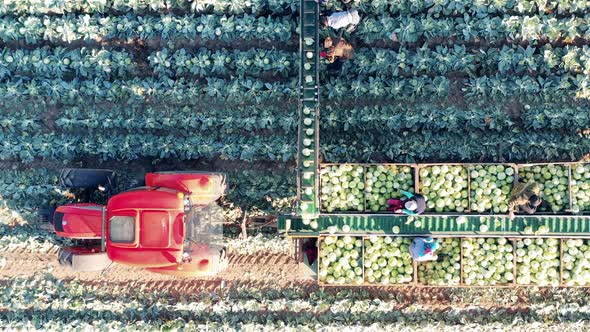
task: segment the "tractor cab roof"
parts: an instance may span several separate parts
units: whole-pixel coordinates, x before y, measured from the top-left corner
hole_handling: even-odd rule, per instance
[[[185,235],[184,215],[185,207],[182,192],[166,188],[141,187],[113,196],[107,206],[107,252],[111,260],[126,264],[147,267],[158,267],[173,264],[181,259],[182,255]]]

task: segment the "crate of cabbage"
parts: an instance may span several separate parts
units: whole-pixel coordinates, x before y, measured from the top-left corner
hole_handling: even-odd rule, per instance
[[[549,209],[544,205],[539,206],[539,211],[544,212],[551,212],[556,213],[560,212],[571,211],[570,200],[570,164],[528,164],[526,165],[518,165],[518,177],[524,179],[524,182],[535,182],[540,186],[541,192],[541,196],[549,205]]]
[[[469,168],[470,211],[480,213],[493,211],[496,214],[504,214],[508,213],[508,204],[513,186],[516,179],[516,165],[512,164],[471,164]]]
[[[412,239],[408,238],[384,236],[374,236],[356,237],[345,235],[347,236],[328,236],[324,238],[320,237],[318,241],[319,259],[318,264],[319,268],[318,275],[320,285],[342,285],[346,286],[357,285],[394,285],[407,284],[414,281],[414,263],[409,253],[409,247]]]
[[[381,212],[386,211],[388,207],[387,200],[391,198],[399,199],[403,197],[402,190],[414,193],[414,171],[411,165],[387,164],[344,164],[340,165],[324,164],[320,170],[321,178],[321,189],[322,211],[330,213],[335,211],[342,212]]]
[[[388,206],[387,201],[389,198],[398,199],[403,198],[402,190],[413,193],[415,191],[414,184],[414,169],[409,165],[385,164],[379,165],[366,165],[366,171],[365,192],[366,206],[367,210],[371,212],[387,211]]]
[[[396,286],[447,287],[451,286],[470,287],[562,286],[572,286],[585,287],[590,286],[590,239],[541,238],[439,238],[438,260],[415,263],[408,252],[412,237],[400,237],[371,235],[367,236],[340,236],[332,235],[319,238],[319,270],[318,277],[320,286]]]
[[[570,179],[571,192],[570,193],[572,208],[572,213],[586,212],[590,211],[590,164],[572,164],[571,168]]]
[[[338,165],[323,165],[320,169],[320,179],[321,207],[322,211],[330,213],[336,211],[348,211],[365,212],[365,167],[361,165],[344,164]]]
[[[462,165],[440,164],[433,165],[418,165],[419,183],[418,192],[426,197],[427,211],[432,212],[468,212],[469,204],[469,179],[467,167]]]

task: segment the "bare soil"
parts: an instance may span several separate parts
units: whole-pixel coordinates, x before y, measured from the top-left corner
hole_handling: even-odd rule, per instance
[[[194,279],[183,278],[148,272],[142,269],[117,264],[113,264],[110,268],[103,272],[95,272],[77,273],[59,265],[56,257],[58,253],[36,254],[21,252],[1,253],[6,260],[6,266],[0,270],[0,280],[16,277],[30,277],[37,273],[49,272],[57,278],[65,280],[77,279],[84,283],[100,285],[105,283],[131,287],[140,286],[144,288],[156,291],[187,293],[206,291],[212,291],[220,287],[223,280],[229,286],[236,284],[258,288],[273,287],[288,287],[296,283],[307,284],[315,284],[314,280],[299,278],[298,273],[298,265],[294,259],[285,255],[261,253],[254,255],[230,255],[228,269],[214,278]]]

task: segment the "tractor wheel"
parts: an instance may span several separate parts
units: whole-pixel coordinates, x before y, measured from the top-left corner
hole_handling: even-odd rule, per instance
[[[102,271],[108,268],[113,263],[108,257],[106,252],[95,252],[85,248],[83,249],[79,247],[73,247],[71,248],[62,248],[58,254],[58,260],[61,266],[65,266],[76,272],[93,272]]]
[[[65,169],[62,169],[59,177],[61,186],[68,188],[96,189],[100,186],[104,187],[107,191],[112,189],[114,185],[114,171],[102,169],[86,169],[69,168]]]

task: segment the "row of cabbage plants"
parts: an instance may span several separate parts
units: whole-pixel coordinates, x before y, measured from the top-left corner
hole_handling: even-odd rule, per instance
[[[200,107],[182,106],[164,104],[110,105],[89,105],[83,108],[76,106],[64,106],[55,115],[55,124],[61,131],[120,129],[124,130],[148,132],[156,130],[161,131],[175,131],[180,134],[185,130],[194,130],[232,134],[238,132],[256,130],[278,130],[289,133],[296,129],[297,119],[294,111],[296,103],[280,105],[268,105],[262,110],[254,105],[236,107],[210,107],[205,114]],[[396,131],[408,131],[415,132],[420,130],[457,131],[466,129],[496,132],[511,130],[515,125],[515,119],[506,117],[506,109],[511,106],[506,103],[493,103],[484,99],[461,107],[426,103],[414,105],[394,105],[348,108],[338,105],[326,106],[321,121],[322,133],[347,132],[351,134],[362,131],[379,131],[385,129]],[[518,120],[519,127],[530,130],[543,128],[556,129],[573,133],[590,126],[590,116],[584,105],[565,105],[561,103],[533,103],[520,109]],[[18,133],[37,133],[46,126],[44,116],[49,103],[43,101],[26,103],[7,101],[0,104],[0,127],[7,132]],[[13,109],[19,107],[19,115],[15,116]],[[553,111],[560,108],[558,113]]]
[[[188,104],[200,102],[207,98],[214,98],[217,103],[222,99],[227,103],[248,101],[263,102],[297,97],[296,82],[265,82],[254,79],[222,79],[209,77],[203,80],[165,79],[148,78],[142,79],[104,81],[100,80],[78,80],[66,81],[59,79],[13,79],[0,83],[0,97],[8,99],[18,97],[50,97],[53,101],[68,104],[85,104],[104,101],[124,101],[132,103],[138,100],[144,101],[148,98],[154,102],[162,101],[175,104],[182,103]],[[567,100],[573,98],[590,98],[589,79],[584,75],[562,75],[560,76],[538,77],[525,76],[521,77],[486,76],[470,79],[465,79],[458,82],[467,98],[486,98],[527,97],[550,100]],[[324,97],[330,100],[338,100],[365,97],[408,101],[441,98],[449,96],[451,81],[445,77],[416,76],[409,78],[389,78],[378,76],[374,77],[359,77],[348,80],[329,79],[322,90]]]
[[[590,8],[587,2],[580,0],[550,0],[541,2],[530,0],[520,0],[498,1],[491,0],[471,1],[460,0],[458,1],[449,0],[441,1],[429,0],[418,2],[410,0],[402,0],[394,2],[383,0],[376,1],[364,0],[357,0],[354,5],[367,14],[379,14],[386,13],[390,15],[411,15],[425,13],[429,13],[434,16],[447,16],[468,14],[480,17],[492,16],[507,13],[549,15],[560,14],[585,14]],[[337,2],[330,2],[327,7],[339,10],[343,8],[341,3]]]
[[[483,158],[488,162],[501,162],[507,160],[524,163],[534,161],[542,162],[549,160],[579,160],[585,156],[590,148],[590,138],[578,134],[566,135],[556,131],[522,132],[505,131],[501,133],[493,131],[452,132],[436,130],[407,131],[395,132],[385,130],[385,126],[378,131],[353,132],[333,131],[328,135],[322,134],[321,152],[325,161],[335,163],[349,163],[353,162],[370,163],[381,163],[391,161],[407,163],[424,162],[438,162],[442,160],[458,162],[469,162]]]
[[[200,158],[207,161],[212,159],[252,161],[274,160],[283,162],[293,160],[296,153],[295,136],[287,135],[274,136],[270,135],[247,136],[239,132],[229,135],[194,134],[189,137],[182,133],[169,132],[149,134],[133,133],[96,133],[85,135],[70,132],[58,134],[52,133],[1,133],[0,160],[31,162],[40,159],[72,160],[83,157],[95,157],[101,160],[132,160],[143,157],[170,158],[189,160]],[[381,132],[361,138],[356,133],[350,136],[338,131],[325,136],[320,151],[326,161],[343,163],[352,161],[369,162],[382,162],[387,159],[403,162],[414,162],[418,160],[448,160],[459,161],[479,159],[484,154],[490,161],[505,160],[523,161],[532,160],[575,160],[584,156],[590,148],[590,139],[580,135],[565,136],[554,132],[532,133],[499,133],[493,132],[469,134],[427,131],[396,133],[382,140]],[[422,144],[425,140],[431,144],[426,147]]]
[[[90,157],[105,161],[110,160],[134,160],[142,157],[163,158],[172,158],[180,160],[192,160],[197,159],[210,160],[218,158],[231,161],[253,161],[257,160],[288,161],[295,158],[296,149],[293,145],[294,137],[284,136],[246,136],[241,133],[214,136],[206,133],[202,135],[179,136],[169,132],[165,135],[145,134],[118,134],[105,132],[91,135],[46,133],[33,135],[12,135],[0,134],[0,160],[13,160],[17,159],[24,162],[31,162],[38,158],[64,160],[72,160],[82,157]]]
[[[327,130],[332,128],[351,133],[361,131],[377,131],[385,129],[393,131],[408,131],[431,130],[448,131],[475,130],[504,131],[511,130],[516,125],[514,118],[506,117],[506,110],[510,106],[505,102],[492,102],[485,100],[473,101],[464,106],[444,105],[426,102],[412,105],[385,105],[348,108],[338,105],[328,105],[324,107],[321,126]],[[544,128],[557,129],[572,132],[590,127],[590,116],[585,105],[569,105],[558,102],[554,102],[526,104],[519,108],[518,125],[525,129],[540,129]],[[554,111],[559,108],[559,112]]]
[[[488,75],[508,75],[533,73],[554,80],[553,75],[574,74],[586,74],[590,63],[590,51],[585,47],[553,48],[549,46],[538,49],[530,47],[524,48],[520,46],[509,47],[505,46],[501,49],[479,49],[477,53],[467,53],[466,47],[456,46],[450,50],[446,47],[438,46],[433,50],[425,46],[415,51],[402,48],[397,51],[382,49],[378,50],[360,49],[356,57],[345,65],[344,74],[351,76],[379,74],[379,78],[430,74],[443,75],[462,73],[466,76],[476,78]],[[137,65],[131,54],[125,51],[112,51],[104,49],[83,48],[70,50],[60,47],[53,48],[44,47],[32,50],[14,50],[6,48],[0,52],[0,78],[17,75],[33,75],[38,78],[61,78],[65,75],[74,75],[81,78],[124,78],[137,73]],[[214,51],[203,48],[188,52],[183,48],[174,52],[165,49],[151,53],[148,57],[149,64],[155,74],[172,77],[225,75],[258,76],[269,72],[280,77],[293,77],[297,70],[296,53],[277,50],[251,49],[246,51],[221,49]],[[524,83],[516,83],[516,89]]]
[[[213,51],[203,48],[193,51],[188,51],[184,48],[173,53],[166,49],[152,53],[148,58],[150,65],[155,74],[173,77],[190,76],[195,75],[204,77],[209,76],[232,74],[242,76],[258,76],[262,74],[273,74],[273,79],[278,80],[282,77],[295,77],[297,70],[297,58],[295,53],[277,50],[251,49],[247,51],[231,50],[224,49]]]
[[[3,311],[0,322],[5,329],[35,331],[71,331],[92,329],[141,331],[186,329],[193,330],[210,329],[232,331],[270,331],[274,330],[295,331],[320,329],[330,331],[351,329],[357,331],[385,330],[410,331],[425,328],[441,331],[454,331],[458,324],[477,327],[483,320],[490,329],[546,329],[547,322],[561,322],[557,327],[567,330],[581,330],[585,325],[576,323],[588,319],[585,300],[589,297],[583,290],[560,291],[548,289],[541,298],[534,290],[490,289],[450,289],[447,294],[454,299],[455,306],[441,311],[439,303],[431,294],[413,293],[413,298],[419,298],[418,303],[409,304],[400,299],[399,293],[377,295],[356,289],[333,291],[284,288],[280,289],[237,287],[184,295],[180,299],[168,290],[151,291],[142,287],[121,287],[106,283],[96,286],[77,280],[67,281],[59,280],[49,274],[41,274],[27,278],[15,278],[7,281],[0,294],[0,304],[12,309]],[[511,312],[517,300],[523,296],[531,303],[516,320]],[[478,304],[491,302],[507,314],[488,314],[487,306]],[[558,305],[561,310],[553,310]]]
[[[6,0],[0,6],[0,15],[13,14],[60,14],[72,12],[93,13],[110,13],[114,12],[125,13],[138,12],[142,13],[180,11],[201,13],[202,12],[212,12],[220,14],[269,13],[279,14],[296,12],[296,7],[293,2],[285,0],[255,0],[251,1],[239,0],[203,0],[199,1],[185,0],[138,0],[134,1],[116,0],[103,0],[99,1],[85,0],[80,0],[49,2],[41,0]]]
[[[510,76],[506,77],[502,75],[487,76],[465,79],[452,79],[460,86],[464,96],[470,98],[494,98],[517,97],[535,95],[543,97],[547,96],[549,100],[556,98],[567,99],[575,98],[586,99],[590,97],[590,81],[586,75],[575,75],[565,74],[561,75],[539,76]],[[448,78],[443,76],[415,76],[407,78],[393,78],[378,76],[362,76],[358,75],[347,80],[331,79],[326,82],[323,90],[329,99],[354,98],[361,98],[366,97],[382,99],[391,99],[403,101],[411,101],[426,98],[441,98],[449,95],[452,81]]]
[[[296,22],[291,16],[279,17],[272,16],[262,17],[256,17],[251,15],[233,16],[201,15],[180,15],[142,16],[130,14],[122,16],[84,15],[73,15],[69,14],[61,16],[5,16],[0,18],[0,39],[6,42],[15,41],[23,41],[29,44],[35,44],[43,42],[68,43],[77,41],[94,42],[117,40],[127,41],[138,38],[144,41],[160,41],[193,40],[197,39],[230,42],[237,39],[246,40],[265,40],[287,42],[296,34]]]
[[[139,74],[137,63],[131,54],[125,51],[112,51],[104,49],[83,48],[70,50],[62,47],[44,47],[39,49],[29,50],[14,50],[6,48],[0,52],[0,78],[22,75],[29,75],[39,78],[62,78],[66,75],[81,78],[98,78],[102,79],[119,78],[125,78]],[[202,48],[189,55],[184,48],[168,56],[168,48],[148,55],[150,66],[155,74],[177,77],[187,75],[204,77],[218,75],[258,76],[268,71],[286,78],[295,76],[296,69],[294,53],[273,50],[251,49],[247,51],[231,50],[224,49],[213,51]]]
[[[334,285],[386,285],[475,286],[537,285],[542,286],[585,286],[590,284],[590,248],[588,240],[576,239],[536,238],[512,239],[502,238],[453,238],[439,239],[438,260],[415,263],[410,256],[409,249],[412,238],[383,236],[356,237],[346,235],[320,237],[319,256],[319,280],[321,284]]]
[[[370,43],[380,40],[392,38],[392,32],[396,41],[403,43],[409,43],[424,42],[430,40],[446,39],[454,43],[469,42],[479,42],[483,40],[489,42],[528,41],[532,43],[548,41],[553,42],[563,41],[571,43],[580,38],[588,39],[588,16],[580,17],[557,18],[553,15],[535,16],[497,16],[481,17],[468,15],[453,17],[436,18],[429,14],[417,16],[407,16],[395,17],[389,16],[369,17],[361,21],[356,35],[365,42]]]
[[[118,129],[136,132],[175,132],[180,135],[189,136],[195,131],[202,133],[207,132],[214,136],[261,131],[260,135],[263,135],[265,130],[275,132],[294,133],[297,126],[297,119],[294,105],[286,107],[271,106],[261,109],[257,106],[245,106],[238,108],[229,108],[211,109],[206,112],[187,106],[182,107],[165,105],[147,105],[143,107],[120,106],[116,107],[88,107],[83,109],[79,107],[63,107],[57,115],[55,121],[56,127],[64,131],[97,131]],[[0,117],[0,127],[11,128],[16,131],[23,130],[33,132],[38,128],[18,120],[8,124],[8,119],[15,119],[7,116],[4,118]],[[31,121],[35,121],[36,116],[31,116]]]
[[[473,77],[498,74],[507,75],[534,73],[545,76],[559,74],[587,74],[590,66],[590,51],[586,46],[580,47],[573,46],[559,47],[554,47],[547,45],[537,48],[529,46],[505,45],[500,48],[493,47],[485,48],[468,48],[464,45],[456,45],[452,46],[438,45],[432,48],[425,44],[420,49],[401,47],[397,50],[381,49],[359,49],[352,60],[347,62],[342,72],[348,75],[369,74],[382,74],[393,77],[430,74],[437,75],[447,75],[451,73],[456,76],[460,73],[466,76]]]
[[[522,178],[525,183],[535,182],[539,185],[542,197],[547,201],[549,207],[541,207],[541,211],[550,212],[575,212],[586,211],[590,204],[590,168],[588,164],[575,163],[571,164],[549,164],[527,165],[497,164],[450,165],[446,164],[434,165],[356,165],[352,164],[334,165],[326,165],[320,169],[321,181],[321,195],[322,207],[325,212],[345,211],[374,212],[384,211],[388,208],[387,199],[400,199],[404,197],[402,191],[413,192],[417,191],[425,196],[428,212],[462,212],[506,214],[513,186],[517,183],[517,179]]]
[[[248,78],[234,79],[222,79],[210,77],[200,80],[145,78],[136,78],[128,80],[85,80],[75,79],[68,81],[60,79],[26,78],[21,77],[0,83],[0,97],[4,100],[14,100],[19,98],[30,99],[41,99],[43,102],[82,106],[89,106],[97,103],[108,102],[123,103],[129,105],[139,103],[143,104],[147,101],[154,103],[160,102],[172,105],[209,105],[221,103],[227,105],[268,102],[296,98],[297,93],[295,80],[288,82],[264,82],[260,80]]]

